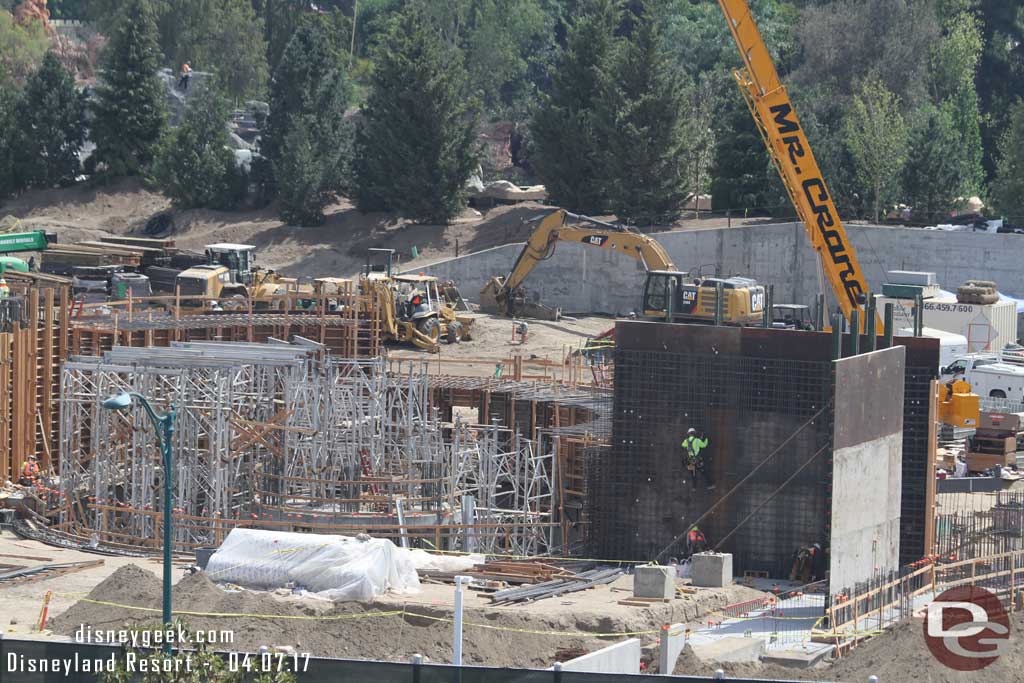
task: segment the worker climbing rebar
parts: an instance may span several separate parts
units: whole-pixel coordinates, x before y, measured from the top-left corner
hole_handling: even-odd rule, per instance
[[[681,445],[684,451],[686,467],[690,475],[693,489],[696,490],[698,476],[703,476],[707,490],[713,490],[715,485],[710,474],[707,469],[705,459],[702,455],[703,449],[707,448],[709,442],[705,435],[698,437],[696,429],[691,427]]]

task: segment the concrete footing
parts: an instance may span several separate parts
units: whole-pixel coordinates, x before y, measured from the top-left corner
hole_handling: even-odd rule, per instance
[[[641,598],[670,599],[675,598],[675,567],[655,565],[640,565],[635,568],[634,579],[634,597]]]
[[[694,554],[691,558],[691,576],[693,585],[699,587],[725,587],[733,584],[733,577],[732,554],[707,552]]]
[[[760,660],[765,651],[765,641],[760,638],[734,637],[725,637],[713,641],[690,646],[695,656],[706,663],[721,663],[756,662]]]

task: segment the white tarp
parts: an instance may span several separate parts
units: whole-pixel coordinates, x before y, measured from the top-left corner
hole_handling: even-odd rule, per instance
[[[232,530],[207,565],[206,572],[213,581],[233,583],[245,587],[261,589],[277,589],[289,584],[332,600],[369,600],[389,590],[399,592],[416,592],[419,588],[419,578],[410,552],[399,548],[387,539],[361,539],[335,535],[304,534],[236,528]]]

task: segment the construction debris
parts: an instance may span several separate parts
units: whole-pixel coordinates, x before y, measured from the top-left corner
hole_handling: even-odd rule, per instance
[[[623,569],[615,568],[600,568],[586,571],[570,577],[560,578],[534,585],[498,591],[491,596],[493,604],[499,605],[528,602],[583,590],[599,585],[610,583],[623,573]]]
[[[0,574],[0,587],[5,587],[49,579],[80,571],[104,564],[103,560],[69,563],[47,564],[11,570]]]

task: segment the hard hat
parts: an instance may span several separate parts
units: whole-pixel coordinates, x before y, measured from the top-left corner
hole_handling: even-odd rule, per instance
[[[696,429],[691,427],[692,428],[689,428],[687,433],[690,434],[696,434]]]

